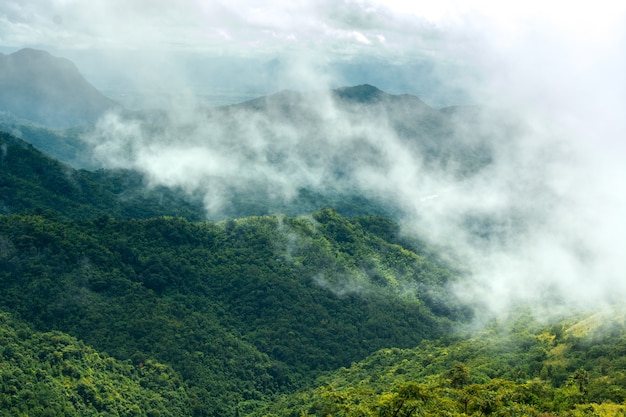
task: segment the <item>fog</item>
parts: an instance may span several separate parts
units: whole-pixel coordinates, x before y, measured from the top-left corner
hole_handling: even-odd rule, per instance
[[[97,11],[87,11],[82,4],[47,3],[30,9],[3,6],[5,49],[27,39],[31,45],[66,52],[90,78],[137,91],[164,89],[151,104],[168,109],[154,120],[117,113],[106,115],[86,139],[95,145],[95,158],[105,166],[139,169],[151,184],[178,187],[203,197],[209,219],[226,208],[233,190],[262,190],[275,200],[290,201],[301,188],[355,190],[397,205],[403,232],[419,236],[468,267],[453,289],[466,302],[486,314],[504,314],[514,307],[530,307],[540,316],[595,309],[621,302],[626,294],[626,120],[626,59],[625,8],[601,2],[592,6],[571,6],[565,11],[531,2],[517,8],[465,6],[450,1],[441,7],[410,8],[391,2],[349,1],[278,3],[250,6],[241,2],[184,2],[178,7],[162,1],[162,10],[150,3],[95,2]],[[345,107],[329,92],[332,87],[369,83],[392,93],[412,93],[435,107],[472,103],[482,108],[472,123],[456,124],[453,137],[469,146],[479,142],[491,155],[490,163],[468,174],[453,164],[435,165],[415,142],[428,141],[427,132],[411,141],[401,136],[389,120],[395,115],[362,106]],[[282,95],[298,112],[287,115],[270,100],[264,113],[249,109],[225,111],[208,108],[200,95],[225,93],[232,98],[274,93],[287,88],[304,94]],[[38,21],[38,31],[28,29],[31,21]]]

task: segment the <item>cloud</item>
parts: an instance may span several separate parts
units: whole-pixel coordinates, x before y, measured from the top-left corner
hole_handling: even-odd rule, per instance
[[[563,307],[588,308],[626,296],[626,226],[623,214],[626,210],[626,122],[622,114],[626,106],[625,7],[615,3],[569,4],[566,11],[541,1],[497,5],[492,2],[391,2],[361,1],[247,2],[241,1],[129,2],[100,0],[87,3],[75,1],[31,2],[4,1],[0,6],[0,38],[4,47],[37,46],[71,49],[128,50],[116,67],[135,73],[134,82],[166,87],[179,93],[166,114],[152,125],[116,114],[102,119],[93,137],[97,156],[110,165],[138,168],[155,184],[177,186],[205,196],[208,211],[215,214],[229,204],[231,190],[261,189],[279,200],[290,200],[299,188],[351,187],[395,202],[402,208],[404,229],[428,238],[432,244],[452,250],[470,269],[455,289],[466,301],[498,314],[517,304],[528,304],[543,312]],[[469,177],[436,165],[392,127],[388,113],[346,111],[321,91],[341,81],[376,79],[396,86],[397,68],[405,68],[402,87],[426,92],[434,81],[465,90],[473,102],[485,105],[484,118],[470,130],[460,126],[453,136],[458,140],[490,139],[483,145],[493,154],[491,164]],[[257,78],[274,91],[287,88],[316,92],[301,104],[313,121],[274,117],[278,112],[211,113],[199,106],[194,93],[202,83],[245,86]],[[377,60],[387,73],[350,70],[344,77],[333,63],[365,63]],[[216,67],[234,57],[244,58],[221,72],[200,61],[180,59],[185,53],[214,58]],[[340,160],[347,174],[341,182],[333,169]]]
[[[590,152],[572,132],[544,124],[544,119],[535,119],[533,113],[509,113],[487,107],[478,123],[457,125],[456,146],[485,140],[493,161],[472,175],[460,175],[458,170],[431,163],[416,142],[430,139],[425,137],[402,138],[393,127],[389,115],[377,108],[343,107],[322,91],[302,95],[286,92],[268,100],[266,111],[238,110],[208,112],[201,108],[187,108],[178,115],[174,113],[154,124],[144,124],[112,115],[100,121],[94,140],[97,144],[96,153],[103,161],[141,170],[154,184],[181,187],[192,193],[201,193],[212,216],[227,208],[232,193],[254,191],[279,201],[290,201],[301,187],[323,192],[333,189],[354,189],[397,205],[401,209],[404,231],[416,234],[457,258],[469,271],[453,288],[465,302],[500,315],[516,305],[530,305],[543,315],[567,308],[595,308],[601,303],[618,301],[626,292],[622,271],[626,268],[623,252],[626,234],[624,228],[624,168]]]
[[[3,22],[1,42],[4,47],[38,46],[46,49],[155,50],[163,52],[180,51],[191,51],[207,53],[225,53],[242,56],[276,55],[280,51],[307,48],[352,55],[363,51],[363,47],[373,45],[369,40],[378,36],[396,40],[395,47],[400,47],[400,36],[404,37],[402,52],[414,48],[411,44],[428,32],[426,22],[420,19],[407,19],[378,4],[365,1],[309,1],[293,3],[280,1],[260,2],[235,1],[231,2],[190,0],[175,3],[164,1],[154,2],[140,1],[132,2],[96,0],[88,4],[78,1],[38,1],[26,3],[10,0],[0,5],[0,18]],[[421,30],[415,30],[417,24]]]
[[[308,85],[300,86],[292,79],[282,80],[283,72],[274,73],[269,63],[278,59],[292,73],[292,67],[302,70],[305,65],[314,64],[316,76],[325,79],[318,87],[370,82],[394,91],[416,93],[435,103],[461,102],[457,94],[449,94],[430,69],[440,64],[450,70],[441,77],[459,80],[458,62],[450,59],[445,47],[448,34],[423,17],[399,13],[383,4],[370,1],[308,1],[300,2],[268,1],[264,2],[201,0],[188,0],[177,2],[130,2],[98,0],[88,3],[72,0],[22,2],[9,0],[0,4],[0,50],[10,53],[22,47],[40,48],[74,61],[85,77],[106,93],[132,107],[150,107],[149,101],[154,100],[160,105],[172,100],[163,96],[189,88],[199,94],[224,97],[226,102],[234,102],[225,95],[251,97],[289,88],[309,89]],[[378,73],[393,72],[386,82]],[[409,81],[419,79],[418,85]]]
[[[437,209],[445,216],[431,219],[433,223],[444,224],[456,210],[447,208],[448,203],[463,210],[478,211],[494,217],[519,210],[524,214],[524,226],[521,230],[511,229],[508,245],[478,245],[461,229],[453,228],[440,232],[462,243],[473,272],[470,279],[460,285],[458,293],[477,304],[498,312],[508,311],[515,303],[530,304],[540,316],[571,307],[594,309],[608,301],[617,302],[626,294],[624,270],[626,264],[626,224],[620,212],[626,212],[626,128],[618,109],[626,109],[625,78],[616,74],[626,71],[622,52],[626,44],[623,26],[624,9],[599,11],[595,9],[585,16],[580,8],[567,17],[558,18],[556,12],[538,18],[533,12],[518,21],[511,15],[490,25],[482,25],[479,33],[481,41],[475,61],[483,80],[473,91],[478,100],[495,107],[509,109],[526,127],[515,149],[501,149],[492,173],[480,183],[473,181],[464,186],[468,192],[460,202],[451,193],[432,203],[445,206]]]

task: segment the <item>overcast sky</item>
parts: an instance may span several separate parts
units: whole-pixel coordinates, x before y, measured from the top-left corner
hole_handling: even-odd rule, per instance
[[[142,90],[158,88],[180,89],[186,86],[203,93],[217,93],[220,89],[249,91],[258,95],[286,88],[306,89],[364,83],[374,84],[397,93],[410,92],[447,105],[460,100],[459,96],[448,98],[459,86],[456,77],[447,77],[459,66],[467,66],[453,49],[463,48],[464,40],[448,42],[454,34],[443,22],[447,10],[441,7],[436,10],[425,1],[415,6],[418,14],[389,3],[358,1],[208,1],[204,0],[162,1],[121,1],[117,0],[73,1],[9,1],[0,3],[0,49],[6,53],[24,47],[39,48],[72,59],[89,80],[104,91],[130,85]],[[450,78],[449,83],[439,83],[440,78]],[[273,78],[278,65],[281,75]]]
[[[582,85],[590,85],[589,77],[597,76],[624,84],[620,71],[624,66],[624,27],[626,6],[614,1],[576,2],[564,9],[559,2],[532,0],[521,2],[468,1],[336,0],[270,1],[220,0],[91,0],[6,0],[0,3],[0,50],[6,53],[25,47],[41,48],[72,59],[87,78],[103,90],[128,78],[153,86],[180,88],[183,84],[199,89],[213,90],[220,85],[231,86],[233,77],[250,79],[271,67],[267,65],[277,58],[288,70],[284,80],[259,80],[268,90],[300,86],[304,89],[370,82],[395,93],[410,92],[436,104],[487,100],[486,82],[494,90],[523,88],[506,94],[538,95],[548,87],[561,95],[573,86],[568,81],[584,77]],[[472,99],[455,94],[459,89],[472,90]],[[529,81],[538,86],[537,91],[527,89]],[[251,91],[259,86],[248,79]],[[337,68],[337,64],[357,66]]]
[[[59,1],[5,1],[0,7],[2,18],[2,45],[12,47],[31,45],[61,49],[106,48],[174,50],[189,50],[202,52],[252,55],[269,54],[291,48],[329,51],[352,54],[357,53],[367,47],[376,50],[385,45],[389,52],[414,52],[426,47],[437,37],[436,23],[441,19],[442,10],[416,15],[399,10],[391,2],[387,5],[376,2],[306,1],[295,2],[283,1],[166,1],[162,0],[146,1],[97,0],[90,2],[57,0]]]

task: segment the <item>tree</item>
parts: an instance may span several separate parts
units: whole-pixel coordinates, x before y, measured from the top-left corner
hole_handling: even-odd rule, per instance
[[[378,407],[378,415],[382,417],[409,417],[421,414],[421,408],[432,398],[424,385],[411,382],[400,386],[396,393],[383,395],[380,400]]]
[[[449,371],[450,384],[454,388],[458,389],[462,388],[470,382],[470,373],[468,367],[464,364],[460,362],[456,362],[453,367]]]
[[[586,387],[589,381],[589,377],[588,373],[585,369],[581,368],[572,375],[572,380],[576,385],[580,394],[583,395],[587,392]]]

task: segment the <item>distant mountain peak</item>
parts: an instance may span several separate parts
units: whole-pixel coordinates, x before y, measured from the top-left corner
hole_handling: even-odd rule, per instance
[[[408,94],[403,94],[397,95],[388,93],[368,84],[359,85],[339,88],[333,90],[333,94],[336,99],[345,103],[351,103],[371,105],[379,103],[387,105],[398,105],[407,106],[414,109],[418,108],[425,111],[433,111],[433,109],[416,96]]]
[[[328,93],[341,106],[376,106],[380,105],[387,106],[397,106],[407,109],[426,111],[436,111],[416,96],[408,94],[395,95],[385,92],[370,84],[360,84],[362,85],[340,87],[329,91],[319,91],[306,93],[290,90],[283,90],[276,93],[225,107],[230,109],[243,108],[258,110],[266,110],[270,107],[275,110],[279,109],[284,112],[293,112],[297,107],[302,111],[306,111],[306,103],[312,101]]]
[[[363,84],[355,86],[338,88],[334,90],[334,94],[341,99],[358,102],[376,102],[389,96],[389,95],[376,87],[369,84]]]
[[[29,48],[25,48],[8,55],[0,55],[0,111],[7,111],[20,118],[27,119],[54,128],[66,128],[93,122],[106,111],[119,105],[112,100],[104,96],[92,85],[86,81],[72,62],[64,58],[56,57],[45,51]]]

